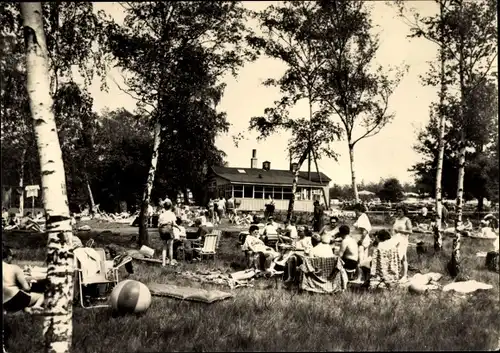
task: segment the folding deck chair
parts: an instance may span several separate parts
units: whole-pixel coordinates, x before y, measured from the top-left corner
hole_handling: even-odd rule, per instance
[[[212,234],[215,234],[217,236],[216,241],[216,249],[220,248],[219,247],[220,238],[222,237],[222,231],[220,230],[214,230],[213,229]]]
[[[115,266],[113,260],[107,262],[106,259],[105,250],[101,248],[79,248],[74,251],[76,266],[78,286],[80,303],[82,307],[87,309],[109,307],[109,304],[86,305],[85,303],[84,288],[94,285],[98,286],[102,285],[106,287],[106,293],[110,291],[108,290],[118,283],[118,270],[124,265],[132,260],[130,257],[123,258],[121,262]],[[97,268],[93,270],[86,268],[85,261],[85,257],[90,257],[89,255],[96,255]],[[89,252],[90,250],[94,252]]]
[[[205,235],[204,243],[202,248],[194,246],[193,251],[199,255],[202,260],[204,256],[213,256],[213,257],[215,261],[216,255],[216,246],[218,235],[214,233],[210,233]]]

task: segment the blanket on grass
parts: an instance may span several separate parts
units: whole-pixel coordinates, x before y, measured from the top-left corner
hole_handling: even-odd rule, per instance
[[[445,292],[450,291],[455,291],[459,293],[463,293],[465,294],[474,292],[478,290],[486,290],[494,288],[492,287],[494,286],[484,283],[473,280],[468,281],[454,282],[444,286],[442,290]]]
[[[223,285],[226,285],[233,289],[246,286],[253,287],[253,286],[250,282],[257,273],[254,271],[250,271],[246,277],[247,278],[234,278],[232,274],[227,274],[220,271],[198,271],[194,272],[188,271],[180,272],[178,274],[193,281]]]
[[[186,287],[168,284],[151,283],[146,286],[150,289],[152,295],[169,297],[182,300],[187,300],[201,302],[210,304],[214,302],[230,298],[234,296],[233,294],[217,290],[208,290],[200,288]]]

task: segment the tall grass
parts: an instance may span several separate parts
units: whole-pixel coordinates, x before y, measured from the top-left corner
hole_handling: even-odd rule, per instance
[[[464,239],[462,249],[464,259],[463,266],[470,278],[494,285],[494,289],[465,296],[448,292],[436,291],[421,295],[413,295],[403,288],[387,291],[374,292],[348,291],[336,295],[300,294],[296,289],[275,288],[274,281],[256,280],[254,288],[243,287],[233,290],[234,298],[210,304],[183,301],[167,298],[154,297],[151,307],[144,315],[113,318],[107,309],[86,310],[75,307],[74,316],[73,349],[76,353],[87,352],[230,351],[344,351],[359,350],[368,351],[391,350],[490,350],[497,347],[500,333],[499,275],[484,269],[484,258],[475,258],[475,252],[489,250],[491,241]],[[135,273],[129,277],[146,283],[150,281],[231,291],[226,287],[190,281],[178,274],[184,270],[218,270],[232,272],[241,268],[244,262],[243,255],[237,245],[237,238],[232,233],[224,233],[217,261],[181,265],[180,268],[162,268],[157,265],[134,263]],[[5,317],[12,332],[9,342],[11,352],[43,352],[42,318],[21,313]],[[17,248],[17,261],[35,260],[43,261],[45,257],[44,238],[32,236],[22,239],[5,234],[6,243]],[[446,238],[443,254],[439,256],[425,255],[419,260],[413,247],[409,249],[409,263],[424,272],[439,272],[444,274],[452,241]],[[108,235],[95,238],[98,245],[113,242],[125,246],[131,236]],[[153,247],[160,248],[161,244],[157,236],[153,234]],[[445,275],[441,282],[447,283],[452,280]],[[82,242],[93,234],[81,235]]]

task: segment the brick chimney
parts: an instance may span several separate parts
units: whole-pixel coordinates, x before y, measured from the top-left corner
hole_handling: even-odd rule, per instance
[[[256,149],[254,149],[252,150],[251,167],[252,169],[256,169],[258,168],[257,165],[257,160],[256,153],[257,153]]]
[[[298,167],[298,163],[291,163],[290,166],[290,170],[292,173],[296,172],[296,171]]]
[[[269,171],[271,166],[271,163],[268,161],[264,161],[262,165],[262,169],[266,171]]]

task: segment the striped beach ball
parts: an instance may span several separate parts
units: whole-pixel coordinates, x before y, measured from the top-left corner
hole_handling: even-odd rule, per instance
[[[147,286],[140,282],[133,280],[125,280],[118,283],[113,289],[110,298],[112,310],[116,313],[123,314],[135,313],[136,314],[145,312],[151,306],[151,294]]]

